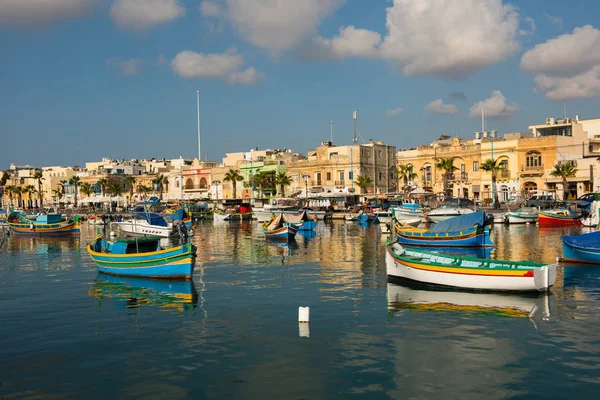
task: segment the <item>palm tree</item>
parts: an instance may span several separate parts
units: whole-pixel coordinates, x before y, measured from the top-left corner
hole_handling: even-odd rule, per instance
[[[233,199],[237,198],[236,197],[236,193],[237,183],[239,181],[243,181],[244,177],[240,175],[238,170],[230,169],[225,175],[223,181],[230,182],[228,181],[232,182],[233,195]]]
[[[22,195],[24,192],[23,187],[17,186],[16,185],[13,189],[13,191],[18,197],[18,207],[22,207]]]
[[[64,194],[62,185],[59,185],[57,188],[52,190],[53,196],[54,198],[58,198],[58,202],[60,203],[60,201],[62,198]]]
[[[265,184],[267,179],[267,175],[262,172],[258,172],[252,176],[252,181],[254,185],[258,188],[259,192],[259,198],[263,198],[263,194],[264,184]]]
[[[449,195],[448,191],[449,181],[451,177],[453,172],[458,169],[454,164],[455,156],[450,158],[441,158],[436,164],[436,168],[444,170],[443,177],[443,188],[444,196]]]
[[[134,189],[136,181],[136,177],[134,176],[126,176],[124,180],[124,181],[128,186],[129,184],[129,199],[130,203],[132,201]]]
[[[160,200],[162,200],[163,196],[164,186],[169,184],[169,181],[167,177],[161,174],[158,174],[152,181],[153,185],[156,185],[160,194]]]
[[[372,186],[373,181],[371,177],[367,175],[358,175],[355,180],[354,183],[361,189],[361,193],[366,193],[368,187]]]
[[[140,184],[137,188],[138,192],[143,194],[146,195],[151,192],[152,192],[152,188],[149,187],[145,185]]]
[[[17,193],[15,191],[16,186],[12,185],[8,185],[4,187],[5,192],[8,193],[10,201],[10,204],[13,205],[13,194]]]
[[[77,208],[78,193],[78,189],[81,183],[80,180],[81,180],[80,177],[76,176],[72,176],[69,180],[69,184],[70,184],[74,186],[74,207]]]
[[[275,181],[274,179],[275,184],[280,186],[280,191],[281,197],[284,197],[285,193],[285,186],[288,186],[292,184],[292,180],[287,175],[285,171],[281,171],[276,174],[275,179]]]
[[[6,184],[6,183],[10,177],[8,173],[5,171],[4,171],[1,178],[0,179],[0,186],[5,186]]]
[[[497,173],[502,169],[502,165],[497,158],[496,160],[493,159],[487,159],[480,167],[482,170],[487,172],[491,172],[492,182],[492,191],[494,195],[494,208],[497,209],[499,208],[499,201],[498,192],[496,188]]]
[[[82,183],[80,188],[80,192],[88,197],[93,193],[94,193],[94,189],[92,185],[90,183],[86,182],[84,183]]]
[[[406,196],[408,193],[408,182],[415,179],[418,175],[414,172],[413,171],[413,166],[411,165],[406,165],[400,164],[397,169],[396,172],[397,173],[399,178],[403,179],[403,190]]]
[[[40,208],[43,209],[43,195],[42,180],[44,180],[43,175],[41,171],[36,171],[33,176],[34,179],[37,180],[37,184],[38,188],[37,191],[40,204]]]
[[[562,179],[563,191],[563,200],[566,201],[568,197],[568,178],[575,177],[577,172],[577,170],[571,163],[567,162],[562,164],[554,164],[552,172],[551,170],[550,175],[554,177],[558,177]]]
[[[124,193],[124,189],[121,183],[117,181],[109,181],[108,185],[106,189],[106,193],[111,195],[114,196],[119,196]]]
[[[104,196],[107,185],[108,187],[109,181],[107,178],[101,178],[95,183],[101,188],[101,192],[102,196]]]
[[[23,187],[22,188],[22,193],[28,195],[28,207],[26,208],[31,208],[32,204],[33,206],[33,201],[32,196],[35,191],[35,189],[33,185],[27,185]]]

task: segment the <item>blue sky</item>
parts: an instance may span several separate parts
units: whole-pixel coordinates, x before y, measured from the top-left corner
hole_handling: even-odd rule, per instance
[[[522,131],[550,116],[563,117],[563,98],[570,117],[600,118],[600,28],[596,18],[600,13],[600,2],[589,0],[570,2],[539,0],[404,0],[386,1],[364,0],[3,0],[0,4],[0,88],[0,169],[11,163],[37,165],[78,165],[103,158],[197,157],[196,90],[200,90],[202,150],[210,160],[220,161],[226,152],[246,151],[252,148],[290,148],[303,153],[330,138],[329,123],[332,119],[335,144],[350,144],[353,135],[352,110],[358,110],[358,128],[363,139],[381,140],[402,149],[426,143],[445,133],[469,139],[480,126],[480,107],[487,109],[489,128],[504,132]]]

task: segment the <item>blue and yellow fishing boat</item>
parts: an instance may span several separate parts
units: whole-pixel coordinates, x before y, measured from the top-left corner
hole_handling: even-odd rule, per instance
[[[279,216],[275,217],[269,222],[263,223],[263,230],[267,239],[282,240],[286,241],[289,240],[293,240],[298,230],[294,224],[289,222],[285,222],[283,211]]]
[[[13,212],[7,217],[7,222],[13,233],[17,235],[40,236],[79,235],[80,231],[79,221],[77,216],[72,220],[64,220],[60,214],[47,214],[39,215],[34,219],[27,218],[23,213]]]
[[[175,279],[191,279],[195,265],[196,253],[196,247],[190,243],[175,247],[164,249],[160,248],[160,238],[121,239],[114,241],[109,241],[99,236],[88,247],[88,252],[97,265],[99,272],[115,275],[152,278]]]
[[[482,211],[455,217],[436,223],[429,229],[414,228],[410,226],[396,226],[397,242],[405,246],[432,246],[455,247],[484,247],[493,246],[490,236],[489,222],[485,213]]]

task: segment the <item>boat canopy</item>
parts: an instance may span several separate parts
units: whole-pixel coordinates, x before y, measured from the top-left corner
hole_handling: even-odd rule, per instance
[[[149,224],[157,226],[167,227],[168,225],[164,217],[159,214],[153,213],[139,213],[138,216],[140,218],[146,220]]]
[[[488,217],[484,211],[479,211],[471,213],[447,219],[447,220],[436,223],[429,230],[429,232],[436,233],[441,233],[458,232],[470,229],[477,225],[484,226],[488,224]]]
[[[600,250],[600,231],[574,236],[562,236],[563,242],[572,247],[587,250]]]

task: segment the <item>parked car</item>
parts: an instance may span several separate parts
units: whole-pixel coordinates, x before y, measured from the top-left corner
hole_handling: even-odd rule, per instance
[[[581,210],[589,210],[590,206],[590,205],[596,198],[600,199],[600,193],[588,193],[581,195],[578,199],[574,201],[575,207]]]
[[[527,200],[526,205],[528,207],[536,207],[540,209],[544,209],[556,207],[558,205],[559,201],[554,194],[534,194]]]

